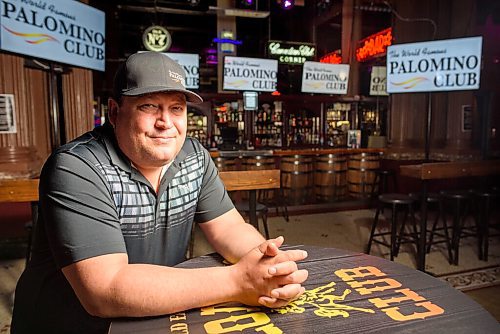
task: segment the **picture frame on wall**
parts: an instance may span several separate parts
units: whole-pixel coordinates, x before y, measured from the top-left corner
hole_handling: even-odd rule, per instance
[[[17,133],[15,112],[14,99],[14,94],[0,94],[0,133],[6,134],[9,133]]]
[[[350,148],[360,148],[361,142],[361,130],[348,130],[347,137],[347,147]]]

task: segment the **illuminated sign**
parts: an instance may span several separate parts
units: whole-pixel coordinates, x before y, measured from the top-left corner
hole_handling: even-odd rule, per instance
[[[320,61],[321,63],[340,64],[342,63],[341,52],[340,50],[336,50],[321,57]]]
[[[329,64],[317,62],[305,62],[303,66],[302,85],[301,92],[312,93],[339,94],[346,94],[347,92],[349,75],[349,65],[345,64]]]
[[[223,90],[230,90],[257,91],[265,91],[272,92],[276,90],[277,83],[278,61],[276,60],[253,58],[227,56],[224,57],[223,78]]]
[[[269,57],[276,59],[281,63],[288,64],[302,64],[306,61],[310,60],[314,60],[316,51],[315,45],[310,43],[299,43],[276,41],[269,41],[267,48]]]
[[[377,56],[385,55],[388,46],[392,45],[392,28],[388,28],[384,30],[370,36],[358,42],[361,46],[357,48],[356,53],[356,57],[358,61],[362,62]]]
[[[464,38],[393,45],[388,48],[387,55],[387,92],[392,93],[467,90],[479,90],[481,63],[482,37]]]
[[[220,51],[223,53],[234,53],[236,49],[235,50],[235,45],[237,45],[241,44],[241,41],[238,41],[234,39],[234,33],[231,31],[226,30],[221,32],[220,44]],[[214,42],[216,41],[215,39]]]
[[[33,1],[3,0],[0,9],[1,24],[0,33],[0,49],[11,52],[36,57],[67,64],[103,71],[105,67],[105,13],[78,1],[56,0]]]
[[[370,88],[370,95],[375,96],[386,96],[388,95],[386,86],[387,80],[386,71],[386,67],[384,66],[373,66],[372,69],[371,73]]]
[[[168,50],[170,48],[172,41],[171,36],[167,29],[161,26],[151,26],[144,31],[143,36],[143,43],[147,50],[161,52]]]

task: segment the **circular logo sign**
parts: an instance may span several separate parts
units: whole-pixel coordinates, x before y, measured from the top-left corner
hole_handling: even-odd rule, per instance
[[[160,26],[151,26],[144,31],[143,36],[143,43],[147,50],[161,52],[168,50],[171,45],[172,40],[169,32],[164,27]]]

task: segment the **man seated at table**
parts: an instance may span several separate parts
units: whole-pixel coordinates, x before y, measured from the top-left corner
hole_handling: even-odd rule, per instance
[[[116,73],[114,85],[114,97],[108,101],[110,122],[57,149],[45,163],[40,180],[40,210],[35,232],[32,258],[17,284],[12,324],[12,333],[56,332],[105,333],[112,318],[155,316],[223,302],[235,301],[250,305],[260,305],[273,308],[282,306],[304,293],[303,283],[307,277],[307,271],[298,269],[296,262],[308,256],[304,250],[281,251],[282,237],[266,241],[251,225],[246,224],[229,199],[209,154],[195,139],[186,138],[187,122],[187,102],[200,103],[203,99],[184,87],[185,73],[177,63],[161,53],[145,52],[131,55]],[[192,229],[193,221],[197,222],[212,247],[234,265],[214,268],[182,269],[172,267],[184,260]]]

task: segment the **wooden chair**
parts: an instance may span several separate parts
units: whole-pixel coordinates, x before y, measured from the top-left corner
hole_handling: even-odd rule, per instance
[[[225,186],[227,191],[239,191],[237,190],[249,191],[249,201],[235,204],[238,211],[248,214],[251,224],[258,229],[257,213],[261,213],[262,218],[265,231],[266,238],[269,238],[269,235],[267,221],[267,206],[261,203],[257,203],[256,194],[257,190],[280,189],[280,170],[276,169],[271,169],[269,170],[258,170],[232,171],[220,172],[220,176]]]
[[[26,264],[28,263],[31,255],[32,234],[35,227],[38,215],[38,205],[39,195],[38,191],[39,181],[38,179],[5,179],[0,181],[0,203],[31,202],[32,219],[31,224],[26,224],[29,229],[28,244],[26,255]]]
[[[257,210],[259,207],[261,212],[268,211],[264,204],[257,203],[256,194],[258,190],[267,189],[280,189],[280,169],[272,169],[270,170],[257,170],[235,171],[222,171],[218,173],[225,186],[227,191],[249,191],[249,200],[246,207],[242,204],[236,205],[237,209],[242,211],[248,215],[250,223],[258,230]],[[188,252],[188,257],[192,257],[194,248],[194,224]],[[269,238],[269,234],[267,222],[267,217],[263,219],[266,238]]]

